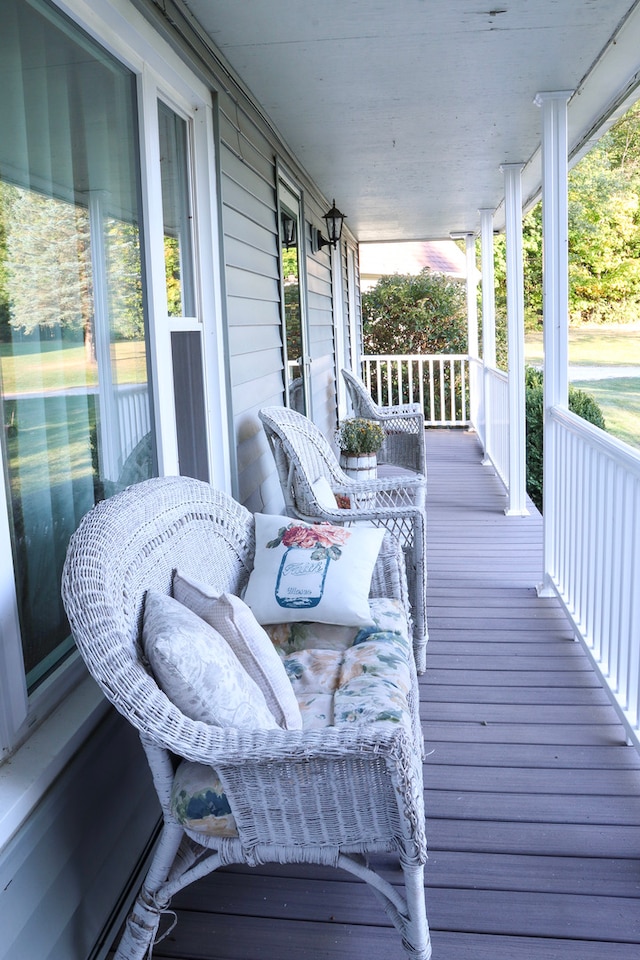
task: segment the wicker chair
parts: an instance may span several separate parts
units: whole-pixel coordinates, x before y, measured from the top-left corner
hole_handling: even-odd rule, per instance
[[[423,410],[419,403],[415,403],[382,407],[376,404],[362,381],[344,368],[341,373],[346,384],[355,416],[375,420],[380,423],[386,433],[386,439],[378,455],[378,463],[383,464],[392,464],[422,474],[426,472],[425,451],[425,427]]]
[[[97,505],[83,520],[70,543],[63,575],[63,598],[74,636],[90,671],[110,701],[137,728],[151,768],[163,816],[163,828],[153,861],[116,953],[118,960],[150,958],[162,913],[166,912],[172,896],[191,882],[227,864],[293,863],[310,862],[341,867],[370,884],[400,933],[407,956],[419,960],[430,958],[430,944],[424,904],[423,867],[426,856],[421,751],[415,732],[418,716],[417,678],[414,670],[408,699],[412,724],[357,723],[311,731],[275,729],[253,730],[216,727],[189,719],[162,692],[144,663],[140,645],[143,600],[148,589],[170,594],[174,567],[210,583],[221,591],[239,593],[248,579],[255,549],[253,516],[230,497],[199,481],[176,477],[144,481]],[[169,796],[180,757],[215,768],[235,818],[238,835],[216,838],[180,824],[172,812]],[[385,537],[373,576],[370,596],[393,596],[408,608],[402,554],[393,538]],[[391,851],[398,859],[405,878],[405,894],[364,864],[368,853]]]
[[[274,406],[263,408],[259,413],[274,457],[287,511],[290,515],[313,521],[321,520],[339,524],[367,521],[387,528],[399,541],[404,549],[413,622],[414,653],[418,672],[424,673],[427,641],[426,594],[426,521],[425,507],[426,481],[423,475],[353,480],[343,472],[329,443],[317,426],[306,417],[288,408]],[[317,481],[322,478],[327,481],[333,494],[344,497],[344,505],[330,504],[318,498]]]

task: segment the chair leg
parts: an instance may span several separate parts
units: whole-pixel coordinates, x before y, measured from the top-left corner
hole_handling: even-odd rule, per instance
[[[165,824],[155,853],[141,890],[125,925],[125,930],[118,946],[114,960],[145,960],[151,956],[159,925],[162,911],[168,906],[158,894],[168,877],[184,835],[182,828],[174,824]]]
[[[407,909],[407,916],[402,920],[403,934],[403,945],[407,956],[413,960],[430,960],[431,954],[431,946],[430,935],[426,911],[424,881],[424,867],[420,865],[411,865],[403,864],[403,868]]]

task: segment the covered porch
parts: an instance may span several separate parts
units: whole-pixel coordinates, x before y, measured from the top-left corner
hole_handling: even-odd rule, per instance
[[[428,498],[428,542],[430,635],[426,673],[421,678],[421,712],[426,743],[425,782],[430,857],[426,869],[426,894],[434,956],[440,960],[565,960],[630,960],[637,956],[640,938],[640,759],[635,748],[626,744],[624,727],[556,599],[536,596],[542,561],[542,521],[532,504],[528,516],[506,517],[504,489],[493,468],[482,463],[482,451],[475,433],[460,429],[427,430]],[[335,870],[268,866],[220,872],[186,889],[173,903],[179,924],[154,950],[154,956],[185,960],[264,960],[264,956],[392,960],[403,955],[399,940],[365,886]]]
[[[50,219],[63,202],[85,231],[69,263],[96,274],[91,310],[104,341],[93,366],[107,410],[97,468],[91,458],[92,386],[87,393],[83,446],[88,496],[95,480],[116,483],[116,463],[153,433],[153,471],[206,478],[254,512],[281,513],[284,501],[258,415],[264,405],[295,405],[294,382],[302,383],[304,409],[328,438],[348,409],[340,369],[366,374],[362,361],[359,242],[464,238],[469,264],[482,240],[482,317],[476,316],[477,289],[469,284],[469,351],[461,360],[471,390],[462,428],[428,430],[429,649],[422,683],[428,828],[427,904],[436,960],[533,960],[635,958],[639,949],[640,759],[630,741],[640,730],[640,457],[567,412],[566,172],[639,95],[639,0],[513,2],[503,7],[418,0],[345,4],[329,0],[316,12],[296,0],[234,4],[221,0],[13,0],[5,32],[8,130],[1,180],[46,199]],[[0,906],[3,960],[104,960],[140,882],[159,813],[135,735],[108,708],[73,652],[43,685],[27,687],[12,546],[15,526],[9,497],[0,520],[2,602],[0,606]],[[154,957],[255,960],[273,957],[400,959],[403,948],[368,891],[335,872],[267,867],[216,874],[175,898],[180,923],[154,949]],[[521,215],[542,196],[545,208],[545,406],[547,447],[544,522],[525,499]],[[113,374],[106,252],[105,212],[149,238],[133,273],[148,315],[139,346],[149,365],[138,377],[147,406],[136,421]],[[494,230],[507,232],[509,373],[495,369],[491,244]],[[286,308],[290,237],[296,238],[300,327],[290,341]],[[183,302],[169,301],[167,242],[186,244]],[[339,244],[327,242],[324,215],[332,197],[348,218]],[[176,206],[162,202],[179,178],[161,166],[167,140],[181,160]],[[86,508],[70,468],[68,489],[79,518]],[[104,68],[115,78],[113,97],[90,78]],[[35,270],[28,281],[47,291],[47,272]],[[44,429],[50,397],[43,396],[38,425]],[[43,35],[29,28],[36,8]],[[35,576],[35,600],[46,594]]]

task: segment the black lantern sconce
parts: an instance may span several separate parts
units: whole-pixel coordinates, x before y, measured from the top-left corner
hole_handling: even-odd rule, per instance
[[[346,218],[336,206],[334,198],[331,209],[324,214],[323,218],[326,224],[328,239],[325,239],[317,229],[312,229],[313,248],[315,253],[330,243],[335,249],[340,240],[344,221]]]
[[[338,209],[335,204],[335,198],[330,209],[323,217],[326,223],[329,241],[335,249],[340,240],[345,216]]]
[[[296,221],[283,213],[282,218],[283,237],[286,249],[288,250],[291,246],[295,246],[296,242]]]

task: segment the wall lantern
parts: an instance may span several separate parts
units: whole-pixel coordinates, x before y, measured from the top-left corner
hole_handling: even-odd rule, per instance
[[[326,223],[327,232],[329,239],[325,239],[322,235],[319,229],[311,225],[311,248],[313,253],[317,253],[324,247],[330,244],[336,248],[342,234],[343,221],[347,218],[336,208],[334,199],[332,207],[323,217]]]
[[[326,223],[328,239],[335,249],[340,239],[345,215],[340,212],[336,206],[334,198],[331,209],[322,216]]]
[[[296,221],[284,214],[282,216],[282,223],[285,247],[288,250],[291,246],[295,246],[296,240]]]

